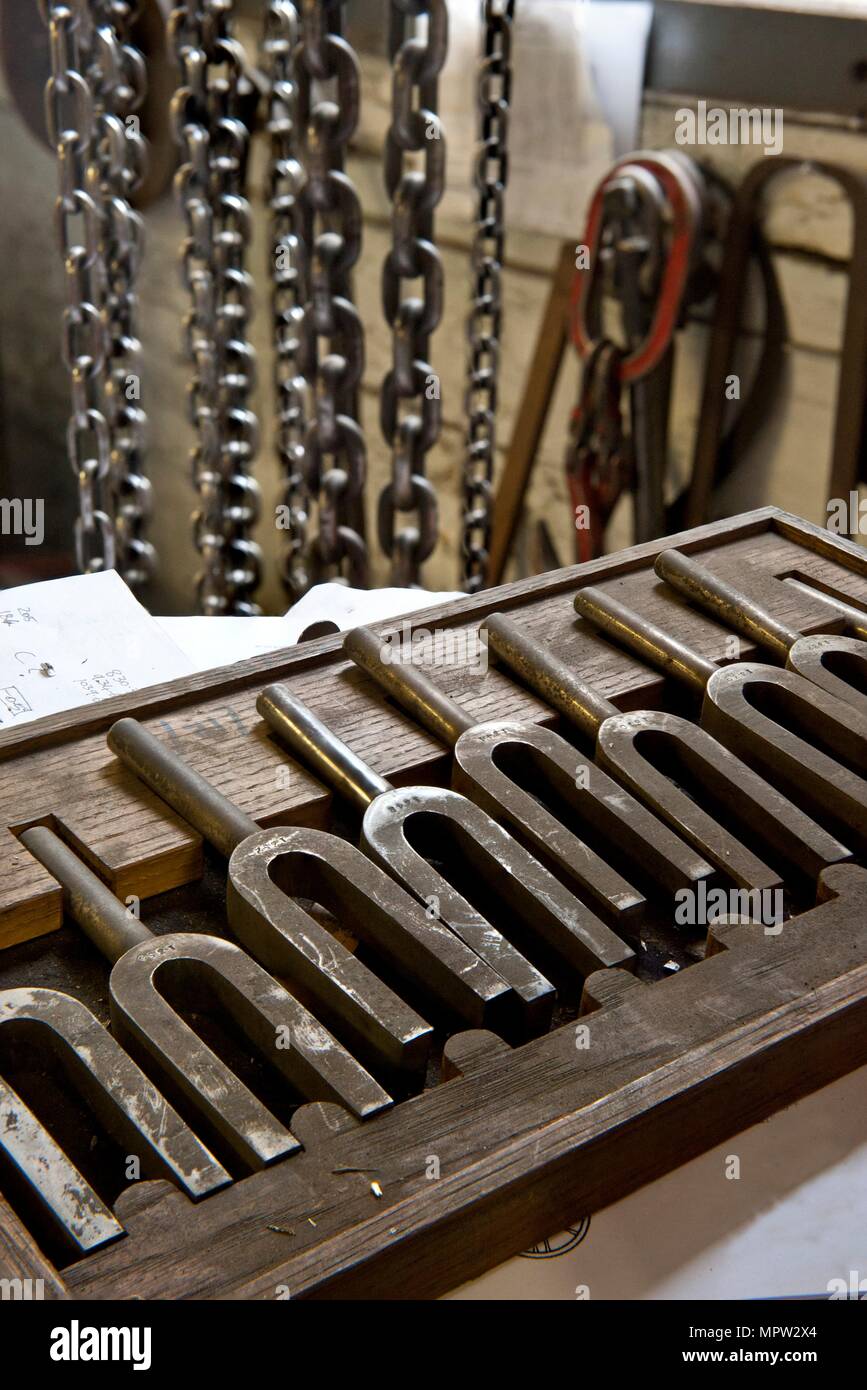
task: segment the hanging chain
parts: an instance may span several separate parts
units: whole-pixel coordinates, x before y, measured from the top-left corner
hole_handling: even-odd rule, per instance
[[[392,247],[384,263],[382,281],[384,314],[393,332],[393,365],[383,381],[381,399],[381,429],[392,452],[392,476],[379,498],[378,531],[381,548],[392,561],[392,581],[400,586],[419,583],[421,565],[433,551],[438,535],[438,514],[435,490],[425,475],[426,456],[438,438],[441,425],[440,383],[428,362],[429,338],[441,319],[443,296],[443,266],[432,240],[434,212],[445,188],[445,140],[437,109],[438,77],[446,57],[448,34],[447,0],[391,0],[390,53],[393,64],[392,117],[386,141],[384,164],[386,188],[392,203]],[[402,296],[403,279],[422,279],[422,297]],[[398,514],[417,513],[418,523],[397,526]]]
[[[299,19],[297,7],[289,0],[271,0],[266,11],[261,64],[268,83],[268,132],[270,143],[267,199],[271,215],[269,272],[272,278],[272,309],[274,352],[274,385],[276,409],[276,445],[283,478],[282,503],[285,510],[287,541],[280,563],[282,581],[290,601],[298,600],[308,587],[307,538],[310,503],[305,468],[309,386],[305,376],[305,308],[308,298],[308,272],[301,194],[305,180],[298,120],[298,82],[295,68],[299,44]]]
[[[146,71],[143,56],[129,43],[130,29],[139,11],[139,0],[105,0],[92,6],[95,20],[95,147],[103,220],[109,350],[105,378],[105,403],[111,443],[111,478],[119,570],[131,587],[140,588],[153,575],[156,559],[153,547],[143,536],[151,508],[151,487],[144,471],[147,419],[140,405],[141,344],[137,334],[137,298],[135,286],[143,248],[143,222],[129,201],[145,174],[146,148],[136,117],[145,97]]]
[[[199,505],[193,516],[193,534],[202,565],[196,580],[201,609],[207,615],[259,613],[252,597],[261,577],[260,548],[248,537],[259,513],[259,489],[250,472],[258,445],[258,423],[248,404],[255,376],[255,356],[247,335],[252,308],[252,281],[244,266],[251,229],[251,209],[244,194],[248,131],[239,114],[245,54],[231,33],[233,0],[185,0],[171,15],[170,31],[181,72],[181,84],[172,102],[173,128],[184,159],[175,179],[188,233],[182,247],[182,277],[192,303],[184,324],[186,350],[193,366],[188,405],[198,438],[191,459]]]
[[[357,57],[342,35],[341,9],[346,0],[301,0],[301,44],[298,67],[298,122],[305,132],[304,156],[306,179],[301,196],[303,232],[301,242],[311,250],[307,276],[308,300],[304,315],[304,375],[314,383],[314,407],[305,435],[304,464],[308,496],[317,499],[318,531],[310,556],[316,579],[335,573],[360,588],[368,584],[368,555],[360,517],[366,473],[366,444],[357,417],[357,393],[364,365],[364,330],[351,296],[350,274],[360,254],[362,219],[357,192],[344,171],[345,149],[358,124],[360,83]],[[333,85],[333,99],[325,99],[320,88],[327,83]],[[294,497],[301,491],[293,485]]]
[[[73,533],[78,570],[87,574],[115,567],[115,529],[110,513],[111,440],[103,404],[108,338],[105,315],[106,275],[92,156],[95,142],[95,113],[88,75],[93,61],[94,30],[87,4],[42,0],[42,14],[50,30],[51,72],[46,88],[46,117],[50,141],[57,151],[60,190],[55,204],[58,237],[65,265],[67,301],[62,318],[62,358],[70,376],[72,408],[67,427],[67,453],[78,487],[78,512]]]
[[[512,83],[511,46],[515,0],[483,0],[484,40],[478,80],[479,143],[475,157],[474,182],[478,197],[478,216],[471,257],[472,299],[467,325],[469,348],[465,410],[467,425],[463,486],[464,506],[462,551],[464,591],[472,594],[486,585],[492,517],[492,496],[501,326],[502,322],[501,279],[504,240],[503,203],[508,174],[507,136]]]

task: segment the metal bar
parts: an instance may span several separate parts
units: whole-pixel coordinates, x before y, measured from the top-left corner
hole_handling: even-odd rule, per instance
[[[228,859],[237,845],[260,828],[257,823],[193,769],[179,759],[134,718],[123,718],[112,725],[107,735],[108,746],[123,763],[223,855]]]
[[[392,789],[391,784],[376,773],[343,742],[301,701],[285,685],[273,684],[261,692],[257,699],[257,710],[283,743],[287,744],[310,769],[358,808],[365,810],[376,797]]]
[[[498,658],[582,733],[595,740],[603,720],[620,713],[617,707],[581,678],[548,648],[530,641],[519,626],[503,613],[493,613],[482,622],[482,630],[487,633],[489,645]]]
[[[598,587],[589,586],[577,591],[573,600],[576,611],[597,629],[612,637],[657,668],[679,679],[698,694],[703,694],[708,681],[717,669],[715,664],[652,622],[643,618],[639,619],[627,606]]]
[[[756,642],[785,664],[790,649],[802,634],[778,620],[764,608],[728,582],[680,551],[670,549],[660,552],[654,566],[657,576],[705,611],[719,618],[726,626]]]
[[[62,886],[64,908],[102,954],[113,964],[129,949],[152,938],[152,933],[124,906],[98,877],[53,831],[44,826],[35,826],[21,833],[19,838],[28,850]]]
[[[410,662],[386,661],[383,655],[384,645],[382,639],[368,627],[358,627],[347,633],[343,642],[344,651],[377,682],[380,687],[436,738],[451,748],[462,734],[473,727],[476,721],[441,689],[422,669]]]

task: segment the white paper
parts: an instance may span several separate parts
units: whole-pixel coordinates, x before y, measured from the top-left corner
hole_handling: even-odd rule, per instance
[[[0,730],[47,715],[93,703],[191,673],[193,667],[189,659],[151,617],[114,570],[41,582],[0,591]]]
[[[335,631],[345,631],[357,626],[407,614],[463,596],[452,592],[430,592],[412,589],[386,588],[369,591],[356,589],[336,583],[324,583],[313,587],[284,617],[234,618],[167,617],[156,620],[176,645],[185,652],[196,671],[204,671],[291,646],[309,629],[321,623],[331,624]]]

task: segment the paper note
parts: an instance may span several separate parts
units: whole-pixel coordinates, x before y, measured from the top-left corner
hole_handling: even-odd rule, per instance
[[[203,671],[240,662],[259,655],[291,646],[306,632],[323,624],[336,632],[402,615],[464,596],[453,592],[428,592],[414,589],[388,588],[366,591],[335,583],[324,583],[314,587],[283,617],[227,617],[223,618],[171,617],[155,619],[166,633],[188,656],[194,670]]]
[[[84,706],[191,673],[193,664],[141,605],[115,571],[28,584],[0,592],[0,730],[47,715]]]

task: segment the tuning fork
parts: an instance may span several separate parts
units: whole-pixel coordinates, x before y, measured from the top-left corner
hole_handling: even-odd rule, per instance
[[[867,771],[867,716],[793,672],[758,663],[740,662],[722,668],[600,588],[586,587],[574,595],[575,610],[590,623],[684,685],[701,699],[701,724],[717,740],[751,764],[771,782],[862,850],[867,844],[867,783],[859,774]]]
[[[426,903],[512,987],[521,1003],[524,1023],[541,1030],[549,1022],[554,1001],[554,986],[531,962],[540,952],[560,970],[584,976],[601,967],[634,965],[634,951],[625,943],[485,811],[455,791],[429,786],[395,787],[360,758],[299,699],[281,684],[268,686],[257,699],[257,709],[275,733],[299,759],[362,812],[361,841],[363,848],[421,901]],[[472,853],[472,874],[485,882],[499,900],[496,922],[489,919],[414,846],[408,827],[413,818],[425,819]],[[521,936],[521,954],[508,938],[515,934]]]
[[[115,1037],[184,1109],[193,1113],[209,1141],[232,1153],[248,1170],[257,1170],[299,1149],[297,1140],[196,1033],[171,1001],[170,985],[197,1003],[214,995],[231,1015],[249,1045],[305,1100],[333,1100],[361,1119],[389,1106],[391,1097],[326,1029],[286,989],[237,945],[213,935],[180,932],[156,936],[116,898],[97,875],[47,826],[35,826],[20,833],[21,842],[60,884],[68,913],[112,966],[109,982],[111,1018]]]
[[[111,727],[107,742],[118,758],[228,860],[227,911],[230,927],[249,952],[273,973],[300,989],[327,1026],[372,1066],[413,1078],[424,1074],[432,1038],[432,1027],[307,911],[296,897],[316,896],[354,936],[386,959],[397,973],[473,1027],[494,1027],[509,1003],[509,990],[503,979],[439,921],[430,919],[416,901],[359,849],[336,835],[306,827],[263,828],[137,721],[126,717]]]
[[[677,715],[653,710],[623,712],[544,645],[533,640],[507,615],[498,612],[484,619],[489,651],[593,744],[595,760],[737,885],[751,890],[781,887],[779,875],[681,788],[678,779],[659,765],[664,751],[676,769],[683,769],[725,803],[737,825],[796,873],[814,881],[823,868],[851,857],[850,851],[704,729]]]
[[[624,925],[644,915],[646,900],[640,891],[504,769],[497,757],[502,752],[519,753],[531,769],[539,767],[545,780],[594,833],[643,875],[648,874],[664,890],[674,893],[713,875],[712,866],[618,784],[551,729],[533,722],[498,719],[479,723],[437,685],[428,672],[409,662],[383,658],[383,639],[369,628],[359,627],[345,635],[343,646],[347,654],[423,727],[454,750],[452,785],[492,815],[502,817],[515,835],[536,855]]]
[[[857,634],[853,637],[836,634],[818,634],[807,636],[778,619],[755,600],[690,557],[671,548],[660,553],[655,563],[655,571],[660,578],[703,610],[718,618],[728,627],[754,641],[789,670],[797,673],[836,698],[867,715],[867,698],[861,690],[833,670],[834,661],[844,671],[849,668],[860,674],[862,682],[867,679],[867,642],[862,640],[867,633],[867,616],[846,605],[833,605]]]
[[[230,1176],[131,1058],[82,1002],[53,988],[18,988],[0,990],[0,1044],[8,1034],[25,1030],[28,1049],[48,1051],[62,1064],[65,1076],[97,1119],[130,1156],[138,1156],[144,1177],[170,1179],[195,1201],[231,1182]],[[0,1075],[0,1155],[28,1204],[51,1233],[76,1254],[84,1255],[124,1234],[122,1225],[20,1095]]]

